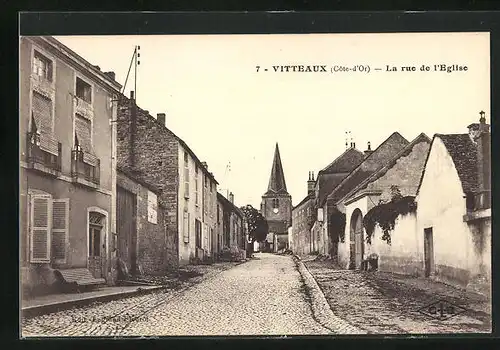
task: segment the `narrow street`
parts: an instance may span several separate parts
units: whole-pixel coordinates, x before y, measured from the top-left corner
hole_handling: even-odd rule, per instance
[[[332,333],[315,321],[304,291],[301,277],[291,256],[283,256],[268,254],[256,254],[256,258],[225,271],[182,292],[161,292],[97,304],[81,308],[68,310],[23,320],[22,326],[23,336],[152,336],[197,335],[290,335],[327,334]]]

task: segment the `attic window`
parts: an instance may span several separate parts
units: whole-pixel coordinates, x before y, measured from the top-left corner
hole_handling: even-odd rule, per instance
[[[33,73],[37,76],[51,82],[52,80],[53,74],[53,70],[52,61],[37,51],[35,49],[34,53],[33,66]]]
[[[92,91],[91,85],[79,78],[76,78],[76,96],[81,99],[89,103],[92,103],[91,99]]]

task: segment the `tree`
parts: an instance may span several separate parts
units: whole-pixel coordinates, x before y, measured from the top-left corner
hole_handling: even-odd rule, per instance
[[[265,240],[269,232],[267,220],[263,217],[261,213],[250,205],[248,205],[240,208],[245,216],[248,227],[248,233],[252,243],[252,247],[254,242],[261,242]]]

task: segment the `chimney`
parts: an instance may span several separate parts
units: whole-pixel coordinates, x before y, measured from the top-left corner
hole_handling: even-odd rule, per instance
[[[133,100],[135,99],[135,96],[133,95],[135,95],[134,92],[135,91],[130,91],[130,99]]]
[[[372,152],[373,154],[373,150],[371,148],[371,142],[368,141],[367,146],[367,150],[364,151],[365,157],[369,156]]]
[[[105,75],[112,80],[115,81],[115,76],[116,78],[115,72],[111,71],[107,72],[104,72]]]
[[[307,182],[307,187],[308,195],[314,192],[315,182],[314,177],[314,173],[315,172],[311,171],[309,173],[309,178]]]
[[[157,120],[160,124],[165,125],[166,125],[166,114],[164,113],[157,113]]]
[[[486,120],[484,116],[485,113],[481,110],[479,123],[474,123],[468,126],[469,131],[469,135],[476,147],[477,157],[477,168],[478,190],[479,190],[481,199],[479,205],[482,208],[487,208],[491,207],[490,199],[491,183],[491,142],[490,125],[486,124]]]
[[[99,66],[97,65],[93,65],[94,68],[100,71],[101,70]]]
[[[201,162],[202,166],[206,169],[208,169],[208,167],[207,162]]]
[[[229,195],[229,200],[233,205],[234,203],[234,196],[232,192],[230,192]]]

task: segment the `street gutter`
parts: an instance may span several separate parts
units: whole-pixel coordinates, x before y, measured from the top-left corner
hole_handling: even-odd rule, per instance
[[[352,325],[334,314],[329,305],[322,291],[312,275],[298,256],[294,255],[293,259],[302,278],[305,285],[309,292],[310,302],[314,318],[324,327],[336,334],[369,334],[365,331]]]

